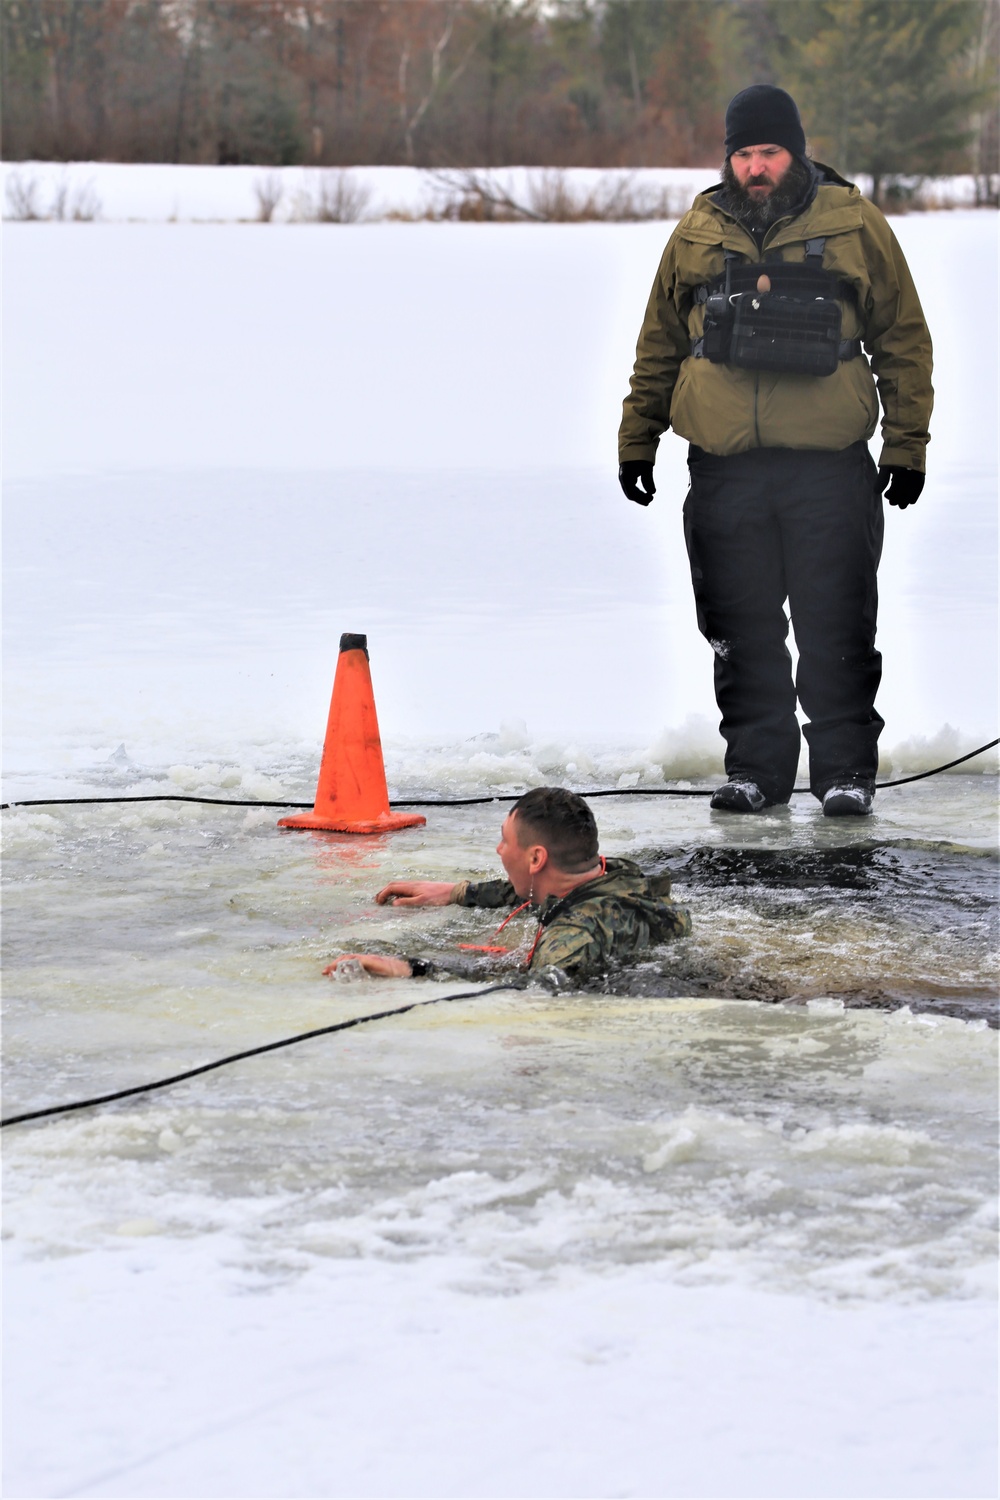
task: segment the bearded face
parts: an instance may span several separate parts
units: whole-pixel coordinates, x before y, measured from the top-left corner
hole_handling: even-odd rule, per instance
[[[730,159],[726,158],[722,172],[723,182],[727,191],[729,206],[739,220],[752,230],[761,232],[794,209],[805,196],[812,180],[812,169],[802,159],[794,158],[777,185],[772,185],[772,179],[765,174],[749,177],[741,184],[734,173]],[[771,186],[770,193],[753,193],[751,189]]]

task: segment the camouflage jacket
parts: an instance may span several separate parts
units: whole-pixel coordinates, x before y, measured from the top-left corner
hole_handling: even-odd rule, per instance
[[[690,914],[670,900],[670,879],[665,875],[647,877],[636,864],[626,859],[610,858],[602,875],[579,886],[563,898],[549,897],[530,914],[538,922],[538,936],[529,957],[515,948],[505,960],[486,964],[451,955],[416,961],[415,971],[428,974],[438,969],[465,974],[510,966],[511,959],[523,966],[526,957],[532,974],[556,970],[579,980],[605,971],[612,962],[635,957],[651,945],[690,934]],[[457,885],[452,901],[461,906],[498,909],[517,906],[518,899],[511,884],[503,879],[475,883],[466,881]]]

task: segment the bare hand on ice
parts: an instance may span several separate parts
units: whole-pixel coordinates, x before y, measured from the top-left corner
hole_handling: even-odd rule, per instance
[[[385,904],[390,902],[403,906],[441,906],[450,904],[455,887],[455,882],[421,881],[397,881],[389,884],[376,895],[375,899],[378,904]]]
[[[380,977],[411,977],[412,973],[411,965],[407,960],[390,956],[357,954],[343,954],[323,969],[324,975],[333,975],[340,965],[359,964],[367,973]]]

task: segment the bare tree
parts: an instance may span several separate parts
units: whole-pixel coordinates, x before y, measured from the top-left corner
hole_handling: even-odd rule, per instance
[[[334,169],[308,175],[311,180],[298,195],[295,205],[295,217],[302,221],[345,224],[358,222],[364,218],[371,198],[371,189],[348,170]]]
[[[283,196],[283,184],[279,173],[270,173],[254,180],[254,191],[258,206],[257,218],[259,222],[271,222],[277,207]]]
[[[5,189],[5,195],[8,207],[8,217],[18,220],[36,220],[43,217],[38,204],[38,182],[33,176],[26,177],[17,172],[11,172],[7,178]]]
[[[444,28],[431,50],[429,84],[423,96],[411,111],[408,102],[408,77],[411,54],[411,39],[409,34],[404,36],[399,65],[399,114],[407,163],[415,162],[414,136],[432,103],[439,94],[456,83],[465,70],[476,47],[475,39],[470,43],[460,61],[442,83],[442,61],[454,30],[456,5],[448,5]]]

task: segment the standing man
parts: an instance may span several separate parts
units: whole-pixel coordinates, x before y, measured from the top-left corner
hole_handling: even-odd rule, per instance
[[[810,160],[797,105],[785,91],[756,84],[734,97],[727,111],[723,182],[699,195],[666,246],[647,307],[619,436],[620,483],[627,498],[647,506],[655,493],[653,466],[659,436],[669,427],[689,442],[690,484],[683,520],[700,627],[715,651],[715,688],[726,745],[727,782],[711,798],[716,810],[751,814],[790,799],[800,748],[796,698],[807,718],[811,789],[829,816],[868,814],[874,797],[882,719],[873,707],[882,669],[875,645],[878,565],[883,535],[882,495],[903,510],[922,493],[931,404],[931,340],[905,259],[882,213],[834,171]],[[866,446],[876,427],[881,401],[883,446],[877,473]],[[795,682],[787,645],[787,599],[799,655]]]

